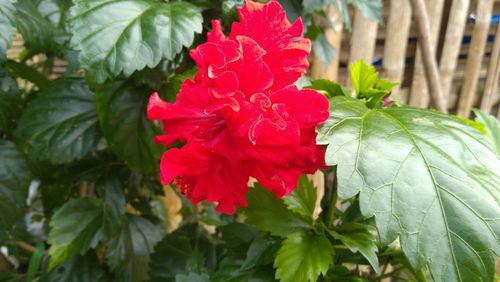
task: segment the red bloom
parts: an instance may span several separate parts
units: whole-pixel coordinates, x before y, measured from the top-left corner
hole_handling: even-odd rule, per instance
[[[288,21],[279,3],[274,1],[264,4],[246,0],[245,6],[239,9],[240,22],[234,23],[229,37],[224,36],[219,21],[212,21],[213,31],[208,33],[208,42],[200,45],[190,53],[199,68],[194,80],[185,80],[174,104],[162,101],[156,93],[151,96],[148,107],[148,118],[162,121],[164,134],[156,137],[156,141],[168,145],[175,141],[186,143],[181,149],[174,148],[166,151],[161,162],[161,181],[166,184],[174,181],[182,192],[195,203],[204,200],[218,203],[217,210],[229,214],[234,213],[237,206],[246,206],[247,183],[250,176],[254,177],[265,187],[281,197],[296,189],[298,177],[303,173],[311,173],[324,165],[324,150],[315,144],[315,127],[328,119],[328,101],[324,96],[312,90],[300,90],[292,84],[307,71],[308,64],[307,59],[311,45],[309,40],[300,38],[303,28],[300,18],[293,24]]]

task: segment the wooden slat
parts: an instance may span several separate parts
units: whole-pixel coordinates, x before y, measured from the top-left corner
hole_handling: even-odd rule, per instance
[[[395,82],[402,83],[405,67],[405,58],[411,21],[411,6],[409,0],[391,0],[390,5],[390,11],[388,20],[384,45],[383,64],[383,76],[388,79]],[[400,94],[400,85],[392,89],[392,94],[396,96],[401,101],[405,103]]]
[[[485,85],[485,90],[482,98],[481,105],[481,110],[487,113],[490,113],[493,103],[494,98],[500,95],[498,92],[498,87],[500,76],[500,24],[498,24],[494,42],[491,54],[487,77]]]
[[[334,81],[337,81],[338,77],[338,73],[339,65],[341,44],[343,31],[343,22],[341,17],[337,9],[333,6],[329,6],[326,11],[328,19],[330,22],[330,26],[325,29],[325,35],[328,41],[332,47],[336,50],[336,54],[334,59],[327,68],[326,71],[322,61],[318,57],[314,56],[313,57],[311,68],[311,77],[315,79],[326,79]]]
[[[492,0],[481,0],[477,2],[476,15],[476,19],[466,66],[466,72],[464,77],[464,81],[460,96],[457,114],[463,117],[469,117],[473,103],[477,85],[482,60],[484,53],[492,12],[494,1]]]
[[[374,49],[375,51],[376,36],[378,27],[378,23],[371,19],[366,18],[359,10],[355,10],[354,21],[352,34],[350,50],[349,63],[351,63],[363,59],[366,63],[371,64],[373,59]],[[353,85],[349,77],[345,84],[349,87]]]
[[[429,89],[433,103],[439,111],[447,112],[447,107],[442,93],[439,73],[432,41],[432,33],[429,19],[424,0],[411,0],[412,8],[414,12],[417,27],[419,47],[421,51],[425,77],[427,81],[426,85]]]
[[[422,52],[421,47],[418,46],[415,61],[409,104],[416,107],[427,108],[430,103],[430,97],[428,89],[424,67],[424,63],[422,61]],[[429,55],[434,59],[436,55],[436,50],[437,40],[439,35],[444,4],[444,0],[426,0],[425,4],[427,13],[429,17],[429,23],[431,28],[430,39],[431,51],[433,52]],[[416,15],[417,17],[421,15]],[[420,42],[420,37],[418,39]]]
[[[461,49],[463,35],[467,19],[467,15],[469,8],[470,0],[453,0],[446,29],[446,31],[440,63],[440,71],[443,94],[444,94],[446,100],[448,100],[452,83],[458,60],[458,56]]]

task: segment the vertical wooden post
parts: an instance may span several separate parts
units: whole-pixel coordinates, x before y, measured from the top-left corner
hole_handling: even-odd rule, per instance
[[[443,93],[447,101],[450,94],[451,85],[453,81],[453,78],[456,68],[464,31],[467,18],[468,8],[469,10],[470,0],[453,0],[449,17],[446,29],[446,31],[440,64],[440,71]]]
[[[481,110],[487,113],[491,111],[493,100],[495,97],[499,96],[498,90],[498,86],[500,78],[500,24],[499,22],[495,35],[495,40],[493,46],[489,63],[485,88],[481,103]]]
[[[410,105],[423,108],[427,108],[430,103],[430,98],[425,74],[424,65],[422,62],[422,48],[419,46],[416,53],[415,60],[413,78],[411,86],[410,100]],[[425,10],[428,15],[430,27],[430,37],[429,39],[432,50],[431,56],[436,59],[436,50],[438,38],[440,30],[442,15],[445,0],[426,0],[425,4],[422,5],[427,6]],[[415,16],[418,18],[417,12],[415,10]],[[420,43],[421,39],[419,36],[418,40]]]
[[[311,77],[315,79],[328,79],[333,81],[337,81],[338,77],[338,71],[339,65],[341,44],[343,29],[343,22],[340,14],[334,6],[329,6],[326,10],[327,17],[330,22],[331,26],[325,29],[325,35],[327,39],[330,44],[336,51],[336,55],[334,59],[326,69],[326,71],[322,61],[317,57],[313,56],[311,67]]]
[[[445,102],[441,88],[439,73],[434,50],[431,38],[432,37],[430,24],[424,0],[411,0],[412,8],[413,8],[417,26],[418,38],[418,43],[421,50],[425,76],[427,80],[427,85],[431,94],[433,102],[437,109],[443,112],[447,112],[446,102]]]
[[[468,55],[465,72],[464,79],[459,101],[457,113],[460,116],[465,117],[469,117],[472,108],[481,66],[487,39],[491,18],[494,1],[492,0],[482,0],[477,1],[476,20],[473,32],[471,44],[468,51]]]
[[[391,0],[384,45],[383,72],[384,77],[392,81],[400,83],[402,82],[405,68],[405,58],[411,21],[411,6],[408,0]],[[400,85],[392,89],[392,94],[402,100],[400,96],[399,97]],[[406,99],[402,102],[406,103]]]
[[[355,10],[353,30],[351,41],[351,46],[349,59],[349,63],[362,59],[368,64],[372,63],[375,47],[378,24],[376,21],[365,17],[359,10]],[[345,83],[348,87],[352,86],[352,82],[349,76],[346,76],[346,83]]]

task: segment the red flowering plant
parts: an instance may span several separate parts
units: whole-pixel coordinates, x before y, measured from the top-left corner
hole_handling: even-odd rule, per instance
[[[164,134],[156,137],[156,141],[167,146],[178,140],[184,144],[182,148],[170,148],[164,154],[161,161],[161,181],[168,185],[173,179],[178,189],[195,203],[204,200],[217,203],[217,211],[229,214],[235,213],[237,206],[247,206],[245,198],[249,177],[253,177],[280,198],[295,189],[301,173],[313,173],[319,168],[324,166],[324,149],[315,143],[316,135],[315,128],[329,117],[327,97],[314,90],[300,90],[293,84],[308,70],[307,58],[311,50],[311,40],[301,38],[304,28],[300,18],[293,23],[289,22],[280,4],[274,1],[264,4],[248,1],[238,12],[241,21],[233,23],[229,37],[222,32],[220,20],[212,20],[212,31],[207,34],[208,41],[191,50],[190,54],[199,69],[194,78],[185,80],[174,104],[163,102],[156,92],[150,99],[147,110],[148,118],[162,121]]]
[[[500,188],[499,121],[477,110],[475,122],[430,110],[406,107],[390,94],[394,83],[379,78],[375,67],[359,61],[349,65],[352,90],[327,80],[315,80],[307,74],[310,58],[318,70],[335,55],[324,31],[332,26],[333,4],[349,30],[350,4],[365,16],[381,21],[382,0],[283,0],[277,1],[207,0],[84,0],[62,1],[0,0],[0,228],[0,281],[215,281],[281,281],[285,282],[338,281],[495,281],[495,263],[500,252]],[[7,50],[16,31],[22,35],[25,51]],[[60,67],[68,65],[64,75]]]

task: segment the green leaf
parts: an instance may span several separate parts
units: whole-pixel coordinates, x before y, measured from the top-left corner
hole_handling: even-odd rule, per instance
[[[60,264],[76,254],[84,254],[90,248],[92,240],[102,224],[103,219],[102,214],[103,204],[101,200],[94,198],[77,198],[69,201],[54,214],[50,222],[51,229],[49,233],[49,237],[48,241],[51,245],[49,252],[50,257],[49,270]]]
[[[479,122],[485,126],[486,130],[486,136],[490,143],[491,143],[492,147],[497,154],[500,154],[500,123],[498,119],[493,116],[487,114],[477,109],[473,109],[475,116],[476,114],[475,122]]]
[[[325,32],[320,32],[314,41],[312,46],[313,48],[314,54],[320,59],[323,64],[324,69],[328,68],[335,58],[337,50],[329,43],[324,33]]]
[[[334,250],[327,238],[322,235],[300,232],[288,236],[283,242],[281,247],[278,252],[274,265],[277,268],[276,273],[276,278],[283,282],[293,281],[300,282],[317,281],[319,276],[326,273],[333,260],[333,254]]]
[[[33,282],[40,268],[41,263],[43,258],[45,249],[45,245],[41,242],[38,242],[35,251],[31,256],[28,268],[27,278],[27,282]]]
[[[500,158],[489,147],[484,137],[473,128],[451,117],[434,111],[400,107],[393,107],[385,109],[369,109],[360,101],[345,97],[334,97],[331,102],[331,117],[320,129],[317,140],[318,144],[327,144],[326,161],[328,165],[337,165],[338,192],[341,199],[346,199],[360,193],[360,205],[362,213],[367,217],[374,216],[383,244],[389,244],[399,236],[402,248],[415,270],[427,264],[435,281],[492,281],[495,268],[496,254],[500,254],[500,226],[498,222],[500,211]]]
[[[378,249],[377,246],[377,241],[376,232],[375,228],[369,225],[348,223],[340,226],[339,229],[342,229],[343,233],[338,233],[335,231],[328,229],[328,233],[335,239],[339,240],[346,246],[354,253],[359,252],[366,258],[373,268],[378,274],[379,270],[379,264],[377,254]]]
[[[384,23],[383,18],[383,4],[381,0],[349,0],[347,1],[351,4],[362,13],[365,17],[370,18],[376,20],[379,24],[383,24]]]
[[[149,95],[152,92],[146,88],[133,86],[126,83],[116,83],[97,92],[97,109],[100,123],[110,149],[120,158],[126,161],[131,168],[137,171],[142,171],[146,173],[156,172],[159,159],[163,150],[162,146],[154,143],[154,138],[155,134],[152,123],[146,118],[146,108]]]
[[[358,60],[360,61],[355,62],[350,65],[350,72],[352,81],[357,95],[359,96],[371,89],[377,82],[378,78],[378,73],[374,66],[369,65],[365,64],[363,60]]]
[[[349,95],[350,94],[346,90],[342,88],[342,86],[329,80],[321,79],[317,79],[319,80],[313,80],[311,81],[311,85],[305,88],[317,90],[331,98],[332,97],[338,96]]]
[[[42,91],[49,87],[51,82],[46,76],[33,67],[27,65],[23,63],[17,62],[13,60],[7,60],[6,66],[11,72],[14,76],[25,79],[35,84],[38,88],[38,89]]]
[[[66,262],[60,265],[54,269],[49,273],[47,278],[48,282],[93,282],[102,281],[104,274],[98,263],[98,260],[94,252],[88,252],[83,256],[77,255],[72,258]]]
[[[51,86],[40,94],[40,96],[31,101],[22,115],[15,133],[24,146],[28,148],[28,155],[34,159],[48,160],[55,164],[66,163],[83,158],[91,152],[97,142],[97,116],[95,108],[95,97],[83,80],[77,79],[60,79],[53,82]]]
[[[174,232],[166,236],[155,248],[154,252],[151,257],[150,268],[150,278],[152,282],[159,281],[170,281],[174,280],[176,276],[191,272],[202,273],[206,268],[210,269],[214,269],[217,260],[216,251],[216,245],[212,241],[204,228],[198,225],[193,224],[189,224],[181,227]]]
[[[25,207],[25,203],[28,192],[28,188],[30,183],[30,178],[28,168],[26,162],[22,153],[16,148],[15,144],[9,141],[0,139],[0,224],[0,237],[2,237],[1,233],[9,231],[20,217],[20,209]]]
[[[16,0],[18,1],[14,4],[16,8],[15,20],[18,31],[21,33],[26,46],[33,55],[40,52],[49,53],[54,53],[60,50],[61,46],[65,39],[61,31],[39,12],[36,1],[26,0]]]
[[[290,195],[283,198],[284,203],[286,204],[289,209],[297,213],[304,215],[308,217],[312,217],[315,209],[317,195],[317,191],[315,186],[304,174],[299,180],[298,188],[293,191]]]
[[[104,212],[103,227],[103,231],[105,235],[110,236],[115,232],[121,228],[122,218],[125,215],[126,201],[122,183],[120,181],[117,177],[113,176],[109,176],[103,183],[99,183],[98,185],[101,192],[104,197]]]
[[[195,33],[202,33],[202,17],[200,12],[194,5],[184,2],[163,3],[163,1],[147,0],[105,0],[77,0],[71,10],[73,16],[72,23],[73,38],[71,43],[80,51],[80,61],[83,67],[93,71],[97,81],[102,82],[108,78],[112,78],[123,72],[125,76],[131,75],[134,71],[142,69],[147,66],[153,68],[163,59],[171,59],[185,47],[189,47],[193,41]]]
[[[175,279],[176,282],[209,282],[210,280],[208,274],[189,273],[189,274],[186,275],[182,274],[177,275]]]
[[[12,42],[12,38],[15,33],[14,27],[12,25],[12,21],[14,18],[15,9],[12,4],[11,0],[0,0],[0,63],[5,62],[6,58],[7,49]]]
[[[293,213],[281,200],[277,199],[273,193],[256,184],[255,187],[250,190],[246,197],[248,202],[248,207],[244,210],[247,217],[246,222],[260,230],[269,232],[273,235],[280,236],[285,236],[301,230],[312,229],[312,219]]]
[[[21,107],[21,97],[16,80],[5,71],[0,68],[0,132],[6,132],[7,130],[13,122],[13,121],[20,111]]]
[[[160,241],[161,237],[160,230],[148,220],[144,218],[136,216],[128,216],[123,223],[121,228],[116,236],[107,242],[107,251],[106,258],[111,268],[115,273],[119,273],[121,278],[120,281],[143,281],[148,279],[148,272],[149,256],[153,251],[154,246]]]

